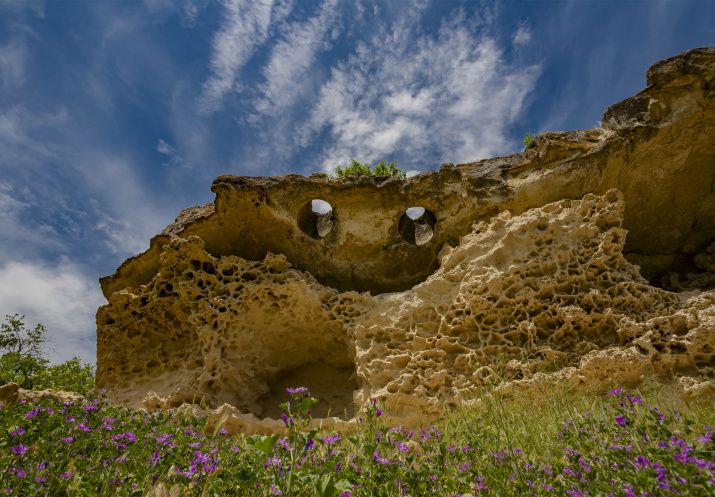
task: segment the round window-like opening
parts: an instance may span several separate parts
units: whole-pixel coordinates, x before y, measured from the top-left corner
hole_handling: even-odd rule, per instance
[[[320,239],[326,236],[332,229],[334,225],[333,209],[329,203],[320,199],[314,199],[303,206],[299,212],[298,217],[298,227],[305,233],[315,239]]]
[[[434,228],[436,221],[435,215],[423,207],[417,206],[408,208],[399,220],[399,232],[403,239],[409,243],[419,246],[422,246],[431,240],[434,234]]]

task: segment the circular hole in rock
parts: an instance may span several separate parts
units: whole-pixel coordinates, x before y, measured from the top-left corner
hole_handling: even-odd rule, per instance
[[[403,239],[409,243],[419,246],[423,245],[430,241],[433,237],[436,218],[432,212],[420,206],[417,206],[408,208],[399,220],[399,232]]]
[[[334,225],[333,209],[329,203],[320,199],[314,199],[303,206],[299,212],[298,217],[298,227],[305,233],[315,239],[320,239],[326,236],[332,229]]]

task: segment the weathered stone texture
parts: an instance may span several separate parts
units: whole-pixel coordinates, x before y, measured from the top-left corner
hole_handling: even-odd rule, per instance
[[[649,69],[647,89],[605,111],[602,128],[537,135],[535,145],[515,155],[440,168],[403,181],[395,177],[350,177],[332,181],[324,174],[262,178],[222,176],[214,180],[215,203],[183,210],[176,222],[152,240],[150,250],[125,261],[115,274],[100,280],[109,303],[98,310],[98,388],[106,388],[111,399],[127,405],[169,408],[206,402],[218,413],[228,414],[234,430],[274,431],[277,405],[286,386],[307,386],[324,401],[315,414],[342,413],[373,396],[383,396],[394,404],[435,412],[501,375],[513,378],[503,389],[530,392],[556,377],[573,386],[601,388],[616,379],[637,384],[645,373],[672,374],[692,396],[714,392],[715,294],[715,49],[702,47],[658,63]],[[327,200],[333,211],[314,212],[312,200]],[[417,220],[406,214],[410,206],[426,209]]]

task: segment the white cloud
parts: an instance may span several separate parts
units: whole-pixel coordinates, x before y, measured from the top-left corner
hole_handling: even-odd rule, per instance
[[[12,12],[22,12],[26,10],[32,10],[40,18],[44,18],[45,14],[45,4],[44,0],[25,0],[21,1],[15,0],[0,0],[0,10],[4,10]]]
[[[414,22],[400,22],[359,44],[355,53],[346,61],[333,68],[330,80],[324,84],[308,123],[299,139],[301,146],[308,146],[317,135],[326,129],[330,132],[332,144],[324,151],[321,163],[325,172],[331,172],[336,165],[354,158],[372,162],[384,158],[389,160],[396,153],[403,153],[411,163],[424,162],[425,153],[432,152],[446,162],[459,162],[497,155],[508,150],[507,129],[520,113],[525,96],[534,88],[540,67],[512,67],[503,60],[502,52],[493,39],[477,34],[479,30],[458,16],[443,23],[436,36],[417,35]]]
[[[196,22],[199,12],[199,7],[195,0],[186,0],[183,11],[184,17],[184,24],[187,28],[193,26]]]
[[[268,29],[271,23],[281,16],[288,15],[285,11],[286,4],[282,3],[277,6],[275,18],[272,14],[274,0],[223,0],[225,9],[223,23],[213,40],[213,52],[210,64],[212,74],[204,84],[202,93],[199,99],[199,111],[206,114],[210,114],[220,109],[226,94],[234,90],[239,79],[241,69],[250,59],[258,46],[262,45],[268,39]]]
[[[528,44],[531,40],[531,32],[529,28],[526,24],[522,24],[514,34],[512,40],[514,44],[518,46],[520,45],[524,45]]]
[[[0,234],[0,252],[6,258],[14,258],[22,256],[26,258],[39,257],[42,250],[51,250],[62,251],[67,248],[63,240],[59,238],[53,228],[45,224],[31,223],[27,222],[32,206],[31,202],[36,197],[26,190],[20,191],[7,183],[0,183]]]
[[[320,7],[317,15],[302,22],[296,22],[289,25],[285,37],[273,46],[269,61],[262,71],[266,81],[260,88],[263,97],[257,101],[256,108],[261,114],[274,115],[295,101],[301,93],[301,81],[310,81],[306,74],[315,61],[317,53],[326,50],[330,47],[329,39],[335,36],[335,23],[338,17],[336,9],[337,0],[326,0]]]
[[[25,80],[26,76],[25,71],[26,60],[28,56],[28,52],[26,44],[23,39],[15,38],[10,40],[7,44],[0,46],[0,76],[2,80],[3,87],[7,88],[13,86],[21,85]]]
[[[95,199],[92,203],[95,207],[95,215],[98,222],[91,228],[101,231],[106,238],[105,247],[113,253],[124,256],[137,254],[149,248],[149,239],[159,232],[173,220],[171,206],[162,205],[148,196],[130,162],[119,158],[106,155],[100,151],[87,151],[87,157],[77,161],[76,167],[82,172],[85,182],[88,195]]]
[[[156,149],[160,153],[167,156],[169,160],[167,164],[172,165],[179,165],[182,161],[181,157],[173,147],[172,147],[162,139],[159,139]]]
[[[98,307],[105,303],[100,290],[98,282],[88,279],[81,268],[66,261],[61,262],[55,266],[47,266],[40,263],[20,262],[10,261],[0,268],[0,317],[4,320],[4,316],[15,314],[26,315],[25,324],[27,328],[33,328],[38,323],[42,323],[53,338],[55,353],[51,358],[54,362],[62,362],[77,354],[85,362],[96,362],[96,328],[94,316]]]
[[[31,56],[30,49],[30,40],[39,40],[39,35],[31,28],[29,24],[17,22],[9,24],[9,29],[7,29],[6,43],[0,46],[0,81],[4,90],[8,92],[19,87],[26,82],[27,76],[27,63]]]

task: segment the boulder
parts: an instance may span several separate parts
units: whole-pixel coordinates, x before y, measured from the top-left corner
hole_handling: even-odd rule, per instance
[[[0,405],[7,407],[12,406],[18,399],[18,393],[20,388],[18,384],[10,382],[0,386]]]

